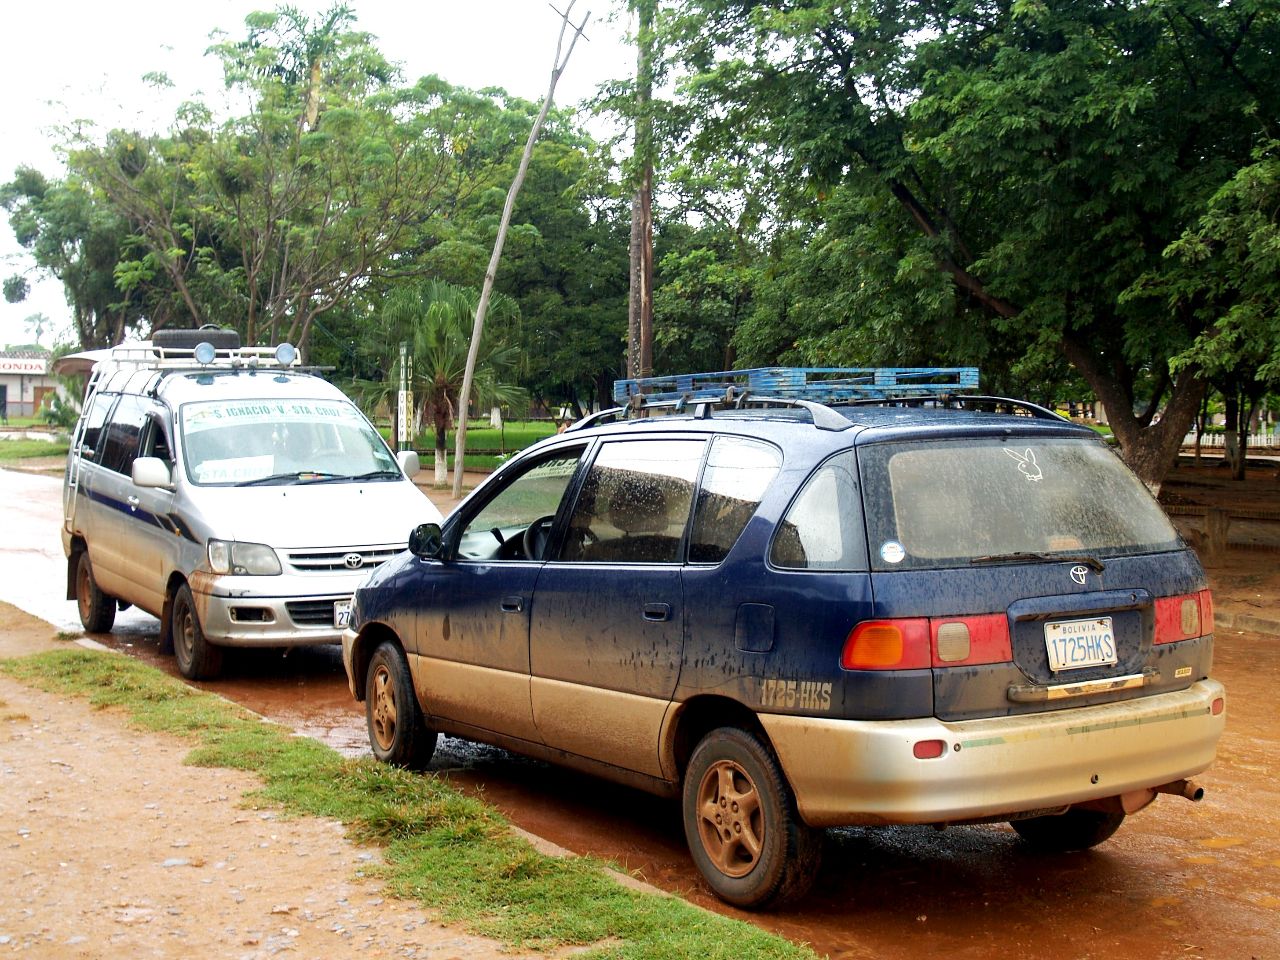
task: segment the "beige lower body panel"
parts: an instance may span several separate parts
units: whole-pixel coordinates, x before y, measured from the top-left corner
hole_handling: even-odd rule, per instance
[[[410,654],[408,658],[413,678],[421,700],[430,714],[537,743],[541,739],[533,722],[528,675],[466,664],[459,662]]]
[[[1184,690],[1100,706],[1081,707],[1014,717],[946,723],[932,718],[891,721],[860,721],[762,714],[760,718],[795,792],[802,818],[812,826],[959,821],[1050,808],[1154,786],[1201,772],[1212,763],[1225,721],[1225,711],[1213,716],[1211,705],[1224,691],[1218,682],[1206,679]],[[941,739],[947,747],[939,758],[920,760],[912,754],[915,742]]]
[[[658,756],[658,743],[669,701],[562,681],[536,677],[531,681],[534,718],[543,742],[550,746],[612,765],[656,777],[663,775]]]

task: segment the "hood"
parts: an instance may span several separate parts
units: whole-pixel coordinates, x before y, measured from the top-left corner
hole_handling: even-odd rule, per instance
[[[209,536],[223,539],[262,543],[281,549],[369,546],[407,543],[409,532],[421,522],[441,522],[441,514],[424,494],[409,480],[354,483],[330,483],[253,487],[190,487],[190,500],[199,504],[199,520]]]

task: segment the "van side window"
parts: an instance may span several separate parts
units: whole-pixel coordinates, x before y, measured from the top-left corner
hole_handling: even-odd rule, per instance
[[[85,414],[85,422],[79,450],[79,454],[85,459],[97,460],[97,450],[101,437],[102,429],[117,395],[106,395],[95,392],[89,402],[89,407]]]
[[[139,455],[157,458],[172,466],[173,459],[167,433],[162,416],[153,409],[148,415]]]
[[[723,560],[756,510],[764,494],[781,467],[782,457],[777,449],[763,442],[740,437],[722,436],[714,439],[697,499],[693,529],[689,549],[689,562],[694,563],[717,563]]]
[[[771,563],[781,568],[855,571],[867,570],[865,541],[854,452],[849,450],[830,458],[810,477],[778,526],[770,554]]]
[[[701,440],[646,440],[604,443],[585,480],[569,524],[569,533],[559,559],[572,561],[642,563],[677,563],[706,442]]]
[[[138,455],[143,429],[146,424],[148,408],[143,398],[127,394],[121,396],[104,433],[99,461],[105,467],[119,473],[130,474],[133,462]]]

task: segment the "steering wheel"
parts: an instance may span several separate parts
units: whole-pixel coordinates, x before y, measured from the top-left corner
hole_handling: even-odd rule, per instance
[[[535,560],[540,559],[547,542],[554,519],[554,515],[548,515],[536,519],[526,527],[522,535],[522,545],[524,554],[527,559]]]

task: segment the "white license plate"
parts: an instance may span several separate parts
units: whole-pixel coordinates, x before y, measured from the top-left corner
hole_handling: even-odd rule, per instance
[[[346,628],[349,624],[352,604],[351,600],[334,601],[334,628]]]
[[[1111,617],[1101,617],[1080,620],[1049,622],[1045,624],[1045,639],[1050,669],[1055,672],[1117,663],[1117,650]]]

